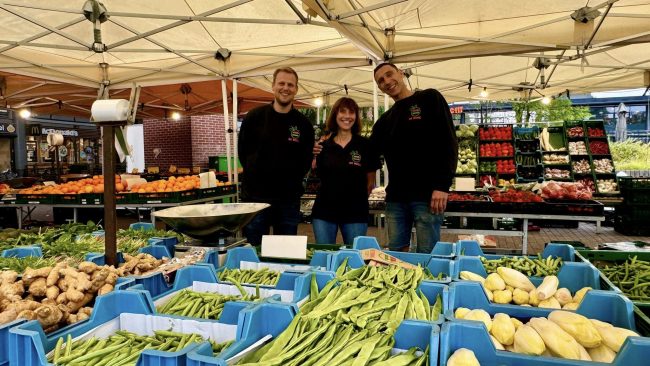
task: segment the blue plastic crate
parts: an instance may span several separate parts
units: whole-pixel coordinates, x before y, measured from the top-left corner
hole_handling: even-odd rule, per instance
[[[382,249],[379,244],[376,238],[377,237],[367,236],[359,236],[354,238],[353,243],[352,249],[360,250],[369,249],[376,249],[380,250]]]
[[[228,250],[224,267],[230,269],[241,269],[241,262],[261,263],[265,263],[269,265],[274,266],[281,272],[287,271],[296,272],[305,272],[313,270],[322,269],[311,265],[298,265],[282,263],[273,263],[261,262],[256,252],[255,248],[249,247],[239,247]]]
[[[636,337],[628,337],[613,363],[606,364],[589,361],[582,361],[540,356],[531,356],[512,352],[496,350],[483,323],[478,322],[458,320],[458,321],[443,323],[440,335],[440,366],[445,366],[449,357],[459,348],[467,348],[474,352],[481,366],[556,366],[560,365],[575,366],[606,365],[619,366],[646,365],[648,356],[650,352],[650,338]]]
[[[153,237],[147,240],[150,245],[161,245],[166,247],[172,257],[175,255],[175,247],[177,243],[178,245],[178,241],[176,237]]]
[[[160,245],[151,245],[140,248],[138,251],[140,253],[144,253],[152,255],[154,257],[159,259],[164,257],[169,258],[173,258],[167,247]]]
[[[452,258],[456,255],[455,250],[455,243],[441,242],[437,242],[434,246],[433,250],[430,254],[435,257]],[[355,238],[353,244],[352,249],[361,250],[368,249],[372,249],[383,250],[375,237],[367,236],[360,236]],[[386,251],[392,254],[395,251]]]
[[[226,360],[236,355],[257,342],[268,336],[275,337],[284,331],[293,319],[295,315],[295,311],[291,306],[280,304],[265,303],[252,308],[249,308],[241,312],[237,337],[235,342],[227,348],[217,357],[213,356],[211,345],[204,343],[187,354],[187,366],[204,366],[213,365],[226,366]]]
[[[483,253],[479,243],[473,240],[459,240],[456,246],[456,256],[482,256],[488,259],[498,259],[505,256],[502,255],[488,254]],[[549,243],[544,249],[542,253],[542,257],[545,258],[550,256],[555,257],[560,257],[565,262],[575,262],[575,250],[573,246],[566,244]],[[537,258],[537,256],[528,256],[531,258]]]
[[[157,296],[170,290],[172,286],[167,281],[161,272],[151,273],[151,274],[135,276],[128,276],[128,278],[132,278],[136,284],[142,285],[144,290],[148,291],[153,297]],[[105,258],[104,254],[96,253],[90,253],[86,256],[86,260],[97,264],[98,265],[105,265]],[[118,251],[117,255],[118,263],[123,263],[124,259],[122,253]]]
[[[213,357],[211,348],[207,343],[196,348],[187,355],[187,366],[227,366],[226,361],[266,337],[270,336],[275,337],[282,333],[290,323],[294,315],[290,308],[277,304],[263,304],[258,307],[245,311],[243,332],[240,339],[225,350],[217,357]],[[417,347],[424,350],[429,346],[429,366],[436,366],[438,361],[439,339],[439,326],[428,322],[405,320],[400,325],[394,334],[395,342],[394,349],[407,350],[412,347]]]
[[[395,257],[405,262],[415,265],[419,265],[427,269],[435,276],[442,272],[448,275],[444,280],[430,280],[434,282],[447,283],[451,282],[454,272],[454,268],[455,264],[453,260],[441,258],[436,258],[428,254],[400,252],[386,251],[386,253]],[[347,257],[348,259],[347,265],[351,268],[359,268],[365,264],[359,251],[354,249],[346,249],[335,253],[330,256],[327,270],[335,272]]]
[[[431,254],[435,257],[450,258],[450,259],[456,256],[456,244],[448,242],[440,242],[440,241],[435,244]]]
[[[155,229],[155,225],[149,222],[137,222],[129,225],[129,228],[135,230],[139,230],[150,231]]]
[[[7,339],[0,339],[0,343],[7,344],[8,356],[11,365],[29,366],[34,365],[48,365],[46,355],[53,348],[60,337],[65,337],[69,334],[73,337],[79,336],[117,317],[120,313],[128,312],[142,314],[150,314],[154,312],[142,291],[114,291],[104,295],[97,297],[93,311],[89,319],[62,328],[55,332],[45,335],[39,321],[28,321],[13,325],[9,330]]]
[[[559,288],[566,287],[573,293],[584,287],[590,287],[594,289],[598,289],[614,291],[616,289],[610,288],[601,288],[598,271],[595,267],[587,263],[575,262],[565,262],[562,266],[557,275],[559,282]],[[487,278],[487,273],[483,265],[478,257],[470,257],[465,256],[456,258],[454,268],[453,281],[461,281],[460,276],[460,271],[469,271]],[[531,276],[530,279],[535,286],[539,286],[543,282],[543,277]]]
[[[11,322],[3,324],[0,324],[0,366],[5,366],[9,365],[9,330],[28,321],[24,319],[18,319]]]
[[[480,283],[471,281],[453,282],[449,287],[448,306],[445,310],[446,319],[455,320],[453,314],[456,309],[460,307],[471,309],[482,309],[493,315],[500,312],[523,320],[533,317],[547,317],[554,309],[521,306],[513,304],[501,304],[490,302]],[[586,294],[576,312],[587,317],[611,323],[616,326],[635,330],[634,309],[632,302],[628,299],[616,292],[597,290],[590,290]]]
[[[1,257],[5,258],[9,258],[16,257],[14,258],[37,257],[43,257],[42,250],[41,246],[22,246],[3,250]]]

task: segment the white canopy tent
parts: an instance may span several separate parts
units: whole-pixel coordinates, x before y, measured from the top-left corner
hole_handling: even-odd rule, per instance
[[[84,108],[94,99],[91,91],[108,86],[111,97],[136,83],[144,87],[234,79],[243,85],[269,91],[273,69],[282,66],[293,66],[300,74],[299,98],[309,103],[319,96],[330,102],[347,93],[364,105],[373,105],[372,64],[385,59],[392,60],[408,71],[409,81],[414,88],[437,88],[451,101],[478,99],[479,92],[485,87],[491,100],[559,94],[568,90],[573,93],[645,87],[644,76],[650,74],[650,4],[641,0],[610,0],[606,1],[564,0],[525,1],[517,0],[482,1],[478,0],[189,0],[132,1],[128,0],[104,0],[106,22],[96,24],[100,38],[94,36],[92,23],[84,16],[82,0],[13,0],[0,2],[0,72],[43,79],[3,91],[0,100],[11,106],[63,101],[66,105]],[[48,95],[48,87],[67,85],[66,94]],[[165,107],[160,102],[150,108]],[[214,112],[203,107],[203,113]]]

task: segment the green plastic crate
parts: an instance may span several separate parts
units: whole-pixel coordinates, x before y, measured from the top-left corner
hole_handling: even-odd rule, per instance
[[[644,304],[643,308],[638,305],[634,305],[634,314],[635,324],[637,332],[642,336],[646,337],[650,337],[650,317],[649,319],[650,311],[650,304]]]
[[[650,252],[634,252],[610,250],[578,250],[576,253],[576,259],[586,262],[591,263],[598,269],[598,264],[605,263],[618,263],[626,261],[630,257],[636,256],[638,260],[650,261]],[[610,287],[620,292],[620,289],[612,282],[599,270],[600,283],[602,288]],[[641,309],[646,314],[650,315],[650,300],[646,301],[639,301],[633,300],[633,304]]]

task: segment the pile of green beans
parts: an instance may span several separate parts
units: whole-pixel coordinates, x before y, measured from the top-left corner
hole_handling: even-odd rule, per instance
[[[219,275],[219,280],[243,284],[254,284],[274,286],[277,284],[280,276],[280,272],[271,271],[267,267],[259,270],[255,270],[249,269],[245,270],[239,269],[224,269]]]
[[[238,364],[243,366],[264,365],[279,365],[288,366],[307,365],[314,366],[337,365],[364,365],[369,364],[377,366],[408,365],[428,365],[428,348],[420,358],[415,355],[417,348],[411,348],[407,352],[391,357],[391,351],[394,345],[394,339],[391,334],[381,333],[372,333],[367,330],[357,331],[353,325],[338,323],[333,319],[325,319],[307,320],[301,317],[297,316],[283,333],[272,342],[242,358]]]
[[[436,280],[440,281],[445,279],[449,277],[448,274],[447,274],[443,272],[439,272],[438,275],[434,276],[426,267],[424,270],[425,273],[424,278],[426,280]]]
[[[439,295],[432,307],[426,296],[417,289],[425,275],[423,268],[407,269],[395,266],[378,267],[370,266],[349,270],[345,260],[336,271],[336,279],[328,282],[319,293],[316,278],[312,275],[310,299],[300,308],[300,312],[284,332],[271,342],[240,360],[240,365],[294,366],[301,365],[319,366],[328,365],[423,365],[428,364],[428,349],[420,356],[416,356],[417,349],[413,348],[405,353],[391,356],[394,343],[393,335],[403,319],[437,320],[442,310],[442,301]]]
[[[490,260],[481,256],[480,259],[485,269],[488,274],[497,272],[497,267],[505,267],[517,270],[528,276],[542,276],[557,275],[561,268],[562,264],[562,259],[559,257],[553,258],[550,256],[544,259],[539,253],[537,258],[523,257],[504,257],[497,259]]]
[[[119,366],[136,365],[141,353],[146,349],[170,352],[178,352],[191,343],[205,341],[199,334],[186,334],[168,331],[156,331],[153,336],[143,336],[127,331],[118,331],[107,339],[92,338],[87,340],[78,340],[73,342],[69,334],[65,343],[63,336],[58,340],[52,356],[47,359],[55,365]],[[217,344],[209,339],[212,346],[213,352],[217,355],[232,343],[232,341]]]
[[[157,309],[158,313],[207,319],[218,320],[222,313],[226,302],[231,301],[254,301],[260,298],[258,288],[257,295],[250,295],[242,290],[242,295],[226,295],[211,293],[206,293],[198,292],[187,289],[183,289],[166,303]]]
[[[597,264],[601,272],[615,285],[631,300],[640,301],[650,301],[650,261],[639,260],[634,256],[623,263],[614,265],[606,265],[602,266]]]

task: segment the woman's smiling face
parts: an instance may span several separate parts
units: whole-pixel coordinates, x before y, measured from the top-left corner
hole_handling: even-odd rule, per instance
[[[337,123],[339,130],[343,130],[350,131],[355,122],[356,116],[355,112],[350,110],[347,108],[341,108],[337,114]]]

